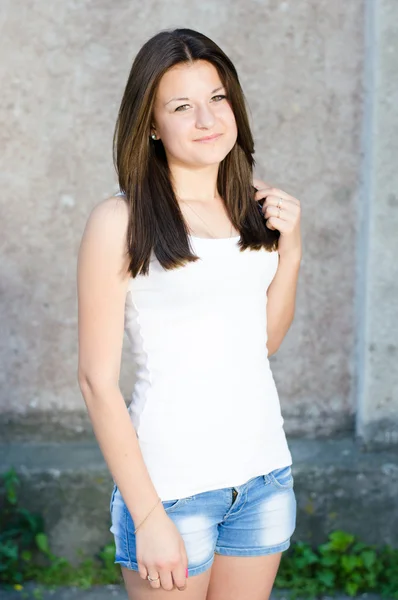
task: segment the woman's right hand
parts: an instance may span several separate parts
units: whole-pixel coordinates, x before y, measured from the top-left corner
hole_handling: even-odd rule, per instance
[[[186,584],[188,561],[184,543],[178,529],[160,504],[147,521],[136,531],[136,551],[140,577],[147,580],[148,576],[157,581],[148,581],[152,588],[156,589],[161,588],[170,592],[175,586],[181,591],[186,588]]]

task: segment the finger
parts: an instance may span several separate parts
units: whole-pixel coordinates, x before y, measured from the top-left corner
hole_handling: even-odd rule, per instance
[[[282,209],[286,209],[293,212],[298,212],[298,205],[291,200],[278,196],[271,194],[273,195],[267,195],[262,207],[269,205],[277,206]]]
[[[187,569],[185,566],[181,565],[173,570],[172,575],[175,586],[180,590],[184,590],[186,588],[187,584]]]
[[[146,568],[142,563],[138,562],[138,568],[139,574],[141,578],[146,580],[148,575],[148,572]]]
[[[159,589],[161,585],[161,580],[160,576],[157,572],[150,570],[149,573],[149,577],[152,579],[148,581],[150,585],[153,589]]]
[[[272,188],[271,184],[269,184],[259,179],[255,178],[253,178],[253,185],[257,190],[259,189]]]
[[[184,590],[187,586],[186,568],[181,570],[175,569],[172,574],[173,576],[173,580],[175,585],[180,591]]]
[[[281,231],[283,227],[284,222],[276,217],[271,217],[266,221],[266,225],[269,229],[273,230],[277,230]]]
[[[296,204],[300,204],[299,200],[286,192],[285,191],[278,188],[272,188],[271,195],[290,201]]]
[[[284,196],[277,194],[274,188],[270,188],[266,189],[261,189],[257,191],[254,195],[254,199],[259,202],[262,200],[264,200],[263,204],[271,199],[272,201],[277,203],[280,201],[285,203],[291,203],[291,206],[293,206],[292,202],[286,195]]]
[[[254,197],[255,201],[259,201],[267,197],[272,189],[273,188],[260,188],[255,192]]]
[[[261,190],[261,189],[256,192],[255,197],[257,200],[263,198],[271,196],[275,196],[275,197],[284,201],[288,201],[297,206],[300,206],[300,201],[296,198],[290,195],[282,190],[277,188],[272,187]]]
[[[274,205],[267,205],[263,210],[264,218],[276,217],[279,219],[290,222],[290,221],[294,221],[294,215],[288,212],[288,210],[280,208]]]
[[[173,583],[172,574],[170,570],[161,570],[160,573],[160,580],[161,586],[164,590],[169,591],[173,590],[174,585]]]

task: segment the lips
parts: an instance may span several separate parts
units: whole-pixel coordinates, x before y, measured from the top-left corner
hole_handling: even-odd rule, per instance
[[[211,141],[215,140],[221,136],[223,134],[214,134],[210,136],[204,136],[206,137],[199,138],[193,141],[203,142],[210,141]]]

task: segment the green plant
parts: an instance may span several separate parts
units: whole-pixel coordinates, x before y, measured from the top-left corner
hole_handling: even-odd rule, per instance
[[[78,566],[73,566],[64,558],[55,556],[50,550],[48,538],[44,532],[44,524],[42,516],[33,514],[24,508],[18,506],[18,489],[20,483],[14,468],[3,474],[3,481],[5,493],[4,504],[0,512],[0,584],[6,584],[22,591],[24,581],[35,581],[46,586],[59,585],[73,585],[85,588],[95,585],[111,583],[119,583],[121,579],[120,570],[114,563],[114,557],[115,549],[113,544],[106,545],[95,558],[86,558],[81,555],[82,561]],[[38,589],[37,594],[41,595]]]
[[[43,538],[43,520],[40,516],[32,514],[28,510],[18,507],[17,490],[19,482],[15,469],[10,469],[3,477],[5,496],[4,506],[0,514],[0,582],[19,584],[24,580],[24,572],[32,560],[35,550],[40,550],[44,543]]]
[[[360,542],[351,534],[341,531],[331,533],[327,542],[321,545],[315,550],[308,544],[301,542],[293,544],[291,550],[284,555],[274,587],[291,590],[294,597],[315,598],[322,594],[331,594],[337,591],[342,591],[350,596],[354,596],[362,592],[376,592],[391,599],[398,599],[398,551],[388,547],[378,549]]]

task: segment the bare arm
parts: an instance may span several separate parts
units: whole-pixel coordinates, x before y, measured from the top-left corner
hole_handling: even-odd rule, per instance
[[[300,221],[301,211],[300,201],[282,190],[275,188],[260,180],[254,180],[253,183],[257,190],[255,197],[256,202],[264,199],[262,210],[268,228],[272,230],[280,230],[280,236],[278,245],[279,261],[277,272],[268,290],[267,298],[267,318],[268,354],[272,355],[277,351],[285,336],[294,318],[297,284],[302,252]]]
[[[275,353],[278,349],[290,327],[294,317],[296,293],[300,263],[300,259],[286,259],[280,258],[277,272],[268,290],[267,311],[267,335],[268,339],[267,344],[269,356]]]
[[[175,525],[166,513],[151,480],[142,456],[135,430],[132,424],[119,387],[119,379],[124,326],[124,308],[129,278],[126,248],[126,234],[128,222],[128,208],[122,199],[111,198],[97,206],[90,215],[79,251],[78,268],[79,348],[78,380],[100,448],[136,527],[141,527],[136,534],[137,559],[141,578],[152,577],[151,587],[172,590],[174,585],[183,590],[186,584],[186,570],[188,561],[183,540]]]
[[[158,496],[149,476],[140,451],[139,444],[119,387],[119,379],[124,327],[124,306],[129,278],[125,248],[125,241],[128,219],[127,207],[122,199],[111,198],[96,206],[89,217],[83,236],[79,252],[77,280],[78,284],[79,341],[78,380],[97,440],[109,469],[123,497],[135,523],[139,524],[156,503]],[[161,503],[154,512],[163,511]]]

